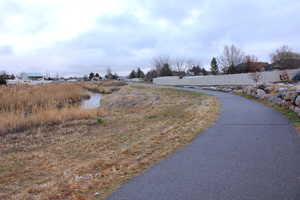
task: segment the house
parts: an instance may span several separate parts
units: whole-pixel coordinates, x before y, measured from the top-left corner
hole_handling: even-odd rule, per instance
[[[22,80],[40,80],[44,78],[44,76],[40,73],[21,73],[20,76]]]

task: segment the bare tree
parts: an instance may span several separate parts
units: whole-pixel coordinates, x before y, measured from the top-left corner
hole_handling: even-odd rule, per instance
[[[276,63],[283,59],[287,58],[288,57],[292,56],[293,52],[292,52],[291,48],[286,45],[281,46],[283,47],[278,48],[275,52],[270,55],[272,63]]]
[[[186,59],[182,58],[176,58],[174,61],[173,67],[174,65],[174,71],[179,72],[185,72],[186,70],[186,66],[187,68],[186,63]]]
[[[243,63],[244,63],[246,70],[245,68],[245,72],[257,72],[261,70],[261,67],[259,66],[262,66],[257,64],[258,60],[258,58],[254,55],[248,55],[244,57],[244,59]]]
[[[113,76],[112,71],[110,67],[108,67],[106,71],[106,73],[105,78],[108,79],[113,79]]]
[[[219,58],[219,62],[221,66],[223,71],[226,72],[230,67],[234,67],[243,62],[244,58],[244,54],[241,49],[240,49],[233,45],[229,46],[226,45],[224,48],[222,55]]]
[[[195,66],[201,67],[202,66],[200,61],[196,61],[192,59],[187,59],[186,62],[186,69],[187,71],[190,70]]]
[[[169,64],[170,66],[170,57],[168,56],[159,56],[154,58],[153,59],[153,64],[157,72],[160,73],[161,70],[165,64]]]
[[[144,80],[147,81],[151,82],[154,80],[152,79],[158,77],[157,71],[155,70],[150,70],[145,76]]]
[[[284,45],[275,51],[275,52],[270,55],[272,63],[275,64],[280,65],[278,66],[282,69],[297,68],[297,67],[300,63],[300,54],[292,51],[293,50],[286,45]]]
[[[244,58],[243,62],[246,63],[251,63],[258,62],[258,58],[254,55],[246,55]]]

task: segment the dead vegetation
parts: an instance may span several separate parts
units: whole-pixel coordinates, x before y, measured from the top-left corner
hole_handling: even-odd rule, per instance
[[[0,199],[19,199],[68,200],[103,199],[121,184],[133,176],[144,171],[156,162],[189,143],[203,130],[210,126],[217,117],[218,103],[214,97],[176,90],[134,86],[125,86],[118,92],[105,96],[101,108],[95,111],[105,121],[100,125],[95,118],[76,120],[50,126],[44,126],[25,131],[21,133],[2,136],[0,142]]]
[[[97,116],[97,112],[93,111],[84,110],[79,107],[81,101],[89,97],[87,90],[100,93],[109,94],[120,89],[120,87],[125,85],[124,83],[117,81],[110,81],[110,80],[97,83],[82,82],[84,83],[58,83],[38,85],[24,85],[4,86],[0,86],[0,136],[11,132],[22,131],[32,127],[36,127],[48,124],[57,124],[72,120],[86,119]]]
[[[78,119],[82,117],[89,117],[90,113],[76,109],[74,105],[83,99],[90,97],[87,93],[79,84],[61,83],[60,84],[30,85],[1,86],[0,89],[0,135],[15,131],[20,131],[35,126],[48,123],[57,123],[69,120]]]

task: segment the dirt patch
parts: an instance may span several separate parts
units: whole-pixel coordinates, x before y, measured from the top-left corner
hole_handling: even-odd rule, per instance
[[[191,92],[145,87],[126,86],[119,91],[106,97],[106,103],[111,97],[113,104],[105,103],[103,107],[95,111],[102,118],[104,123],[99,124],[95,118],[76,120],[50,126],[45,126],[14,134],[1,137],[0,144],[0,199],[57,199],[81,199],[103,199],[124,182],[135,175],[143,172],[155,163],[188,144],[203,130],[212,125],[217,116],[219,107],[217,100],[213,97]],[[122,104],[120,99],[125,100]],[[134,100],[134,104],[130,103]]]

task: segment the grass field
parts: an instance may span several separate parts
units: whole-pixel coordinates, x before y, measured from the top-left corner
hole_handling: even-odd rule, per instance
[[[101,108],[89,111],[96,113],[82,119],[67,120],[62,123],[46,124],[16,133],[12,133],[1,136],[0,145],[0,199],[40,199],[55,200],[76,199],[80,200],[95,199],[103,199],[124,182],[137,174],[144,172],[155,163],[188,144],[203,130],[213,124],[217,117],[220,106],[214,97],[191,92],[138,86],[123,86],[121,89],[103,97]]]

